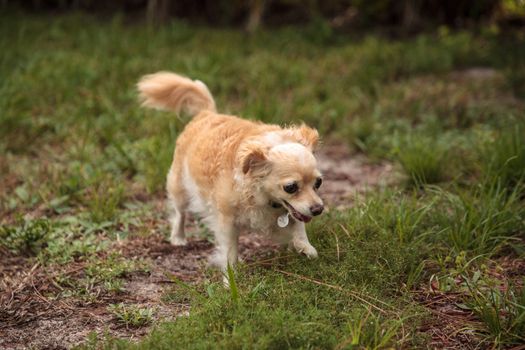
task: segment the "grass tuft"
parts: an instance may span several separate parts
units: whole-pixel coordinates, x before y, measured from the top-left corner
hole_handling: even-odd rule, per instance
[[[452,170],[449,157],[450,153],[450,145],[443,140],[436,139],[438,138],[421,135],[411,135],[401,140],[396,152],[397,158],[413,184],[419,186],[427,184],[436,184],[450,178]]]
[[[509,193],[499,182],[478,185],[474,191],[460,190],[456,193],[442,192],[443,203],[435,209],[435,217],[442,228],[446,242],[457,252],[464,251],[470,251],[474,254],[487,253],[494,255],[518,237],[525,228],[525,210],[520,198],[521,184]]]
[[[501,347],[518,346],[525,343],[525,287],[521,286],[509,286],[503,289],[497,287],[483,288],[475,284],[469,286],[471,297],[467,304],[471,309],[479,318],[482,322],[484,327],[478,330],[485,334],[486,341],[493,344],[494,347]]]
[[[94,189],[87,199],[86,202],[90,217],[94,222],[99,223],[107,221],[111,221],[115,219],[116,214],[124,199],[124,188],[122,184],[112,180],[102,180],[102,181],[94,185]]]
[[[497,179],[505,186],[512,190],[525,180],[525,124],[521,123],[517,123],[511,127],[506,128],[500,132],[495,133],[493,140],[484,144],[481,153],[483,169],[484,175],[493,180]]]
[[[108,307],[109,309],[120,323],[124,324],[127,327],[141,327],[147,325],[151,323],[153,319],[154,310],[151,308],[141,308],[134,305],[128,305],[121,303],[117,304],[112,304]]]
[[[358,314],[347,323],[347,326],[349,337],[342,342],[336,345],[335,349],[355,348],[378,349],[383,349],[388,347],[395,343],[395,338],[403,322],[399,320],[386,319],[382,316],[373,314],[370,309],[367,309]]]
[[[14,225],[0,225],[0,245],[14,252],[36,254],[46,246],[50,233],[54,227],[48,219],[43,218],[34,220],[21,219]]]

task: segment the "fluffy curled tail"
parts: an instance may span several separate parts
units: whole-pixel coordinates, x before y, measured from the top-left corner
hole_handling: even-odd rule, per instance
[[[137,85],[143,105],[144,106],[162,109],[172,110],[178,113],[183,112],[187,113],[193,116],[204,110],[216,112],[215,102],[210,92],[205,84],[198,80],[194,81],[188,78],[169,72],[159,72],[154,74],[144,76]]]

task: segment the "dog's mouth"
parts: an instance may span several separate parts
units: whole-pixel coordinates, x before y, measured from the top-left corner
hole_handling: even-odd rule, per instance
[[[283,203],[290,213],[294,218],[305,223],[308,223],[313,218],[310,216],[304,215],[299,212],[290,204],[287,201],[283,200]]]

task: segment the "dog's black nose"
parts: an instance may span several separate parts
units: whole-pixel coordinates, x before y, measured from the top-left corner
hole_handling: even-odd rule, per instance
[[[313,216],[315,216],[319,215],[323,212],[324,208],[325,207],[321,204],[316,204],[312,206],[311,205],[310,210]]]

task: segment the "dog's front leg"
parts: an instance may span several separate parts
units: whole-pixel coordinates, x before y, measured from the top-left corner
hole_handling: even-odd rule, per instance
[[[216,251],[214,256],[212,259],[212,263],[220,268],[222,272],[226,275],[228,264],[232,267],[237,263],[238,257],[238,233],[234,225],[233,218],[221,214],[217,219],[216,223],[213,228],[216,241]],[[225,283],[228,283],[226,276],[225,278]]]
[[[308,258],[313,259],[318,257],[317,251],[310,243],[307,236],[305,228],[305,224],[302,222],[295,222],[292,227],[292,238],[290,242],[290,246],[291,244],[299,254],[305,254]]]

